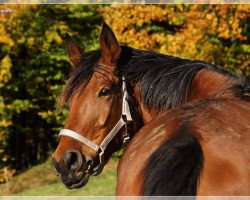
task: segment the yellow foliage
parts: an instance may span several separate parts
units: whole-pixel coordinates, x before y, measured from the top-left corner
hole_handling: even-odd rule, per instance
[[[29,46],[33,46],[35,42],[35,38],[33,37],[29,37],[27,40],[27,42]]]
[[[8,82],[11,78],[11,70],[10,72],[12,65],[11,60],[9,56],[8,55],[6,56],[1,60],[0,65],[0,88],[4,86],[4,84]]]
[[[31,7],[33,7],[36,5],[30,5],[12,4],[0,4],[0,10],[2,10],[9,9],[13,11],[10,13],[1,14],[0,19],[0,44],[2,44],[7,45],[11,47],[14,46],[14,41],[13,41],[8,33],[8,29],[12,29],[10,28],[18,24],[16,22],[11,20],[13,18],[25,12],[25,10]],[[7,30],[5,24],[5,23],[11,21],[12,21],[12,25],[11,23]]]
[[[12,122],[8,120],[4,119],[0,121],[0,127],[7,127],[13,124],[12,123]],[[0,136],[1,136],[1,135],[0,134]]]
[[[3,156],[2,159],[3,162],[6,162],[8,160],[7,156]]]
[[[14,47],[14,43],[13,41],[6,32],[6,30],[4,28],[3,23],[3,19],[0,18],[0,43],[8,45],[12,47],[13,45]]]
[[[222,60],[224,56],[222,52],[224,47],[219,44],[218,40],[244,41],[248,38],[243,34],[241,20],[250,17],[250,5],[200,5],[113,5],[110,7],[105,7],[100,10],[100,12],[104,19],[112,28],[117,36],[119,41],[135,48],[144,49],[191,59],[199,59],[211,62],[217,62],[220,55]],[[249,66],[247,67],[248,62],[244,60],[245,58],[240,62],[241,68],[246,68],[250,71]],[[159,32],[157,29],[158,23],[162,28]],[[215,37],[214,41],[208,40],[207,37],[211,38]],[[152,31],[149,30],[153,27]]]

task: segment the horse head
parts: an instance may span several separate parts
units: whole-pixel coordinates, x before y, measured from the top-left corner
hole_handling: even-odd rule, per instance
[[[66,45],[69,58],[73,71],[61,95],[61,100],[67,102],[69,106],[69,115],[64,129],[61,130],[59,143],[53,155],[53,162],[55,170],[67,188],[77,188],[85,185],[88,181],[90,175],[98,175],[115,151],[119,150],[140,127],[138,116],[136,109],[136,105],[132,104],[133,95],[129,86],[127,85],[125,77],[119,77],[116,72],[117,70],[117,61],[121,53],[121,49],[114,34],[108,25],[104,24],[100,36],[100,43],[101,51],[97,51],[88,53],[82,53],[82,50],[77,46],[69,35],[66,35]]]

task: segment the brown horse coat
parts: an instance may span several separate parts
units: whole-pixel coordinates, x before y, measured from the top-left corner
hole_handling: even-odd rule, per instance
[[[117,188],[117,196],[127,196],[133,195],[134,196],[143,195],[143,188],[149,173],[153,173],[154,170],[163,170],[162,174],[167,170],[171,169],[157,169],[157,164],[154,169],[153,167],[148,166],[148,161],[157,150],[168,140],[178,132],[178,128],[184,124],[188,124],[188,126],[192,131],[193,136],[197,139],[201,147],[203,156],[203,167],[197,180],[197,195],[250,195],[250,103],[245,101],[225,99],[215,100],[205,100],[187,104],[179,108],[171,110],[164,115],[158,118],[142,128],[134,137],[127,148],[119,163],[118,169]],[[164,177],[155,177],[158,186],[167,181]],[[177,160],[179,158],[172,158]],[[150,167],[150,171],[147,169]]]

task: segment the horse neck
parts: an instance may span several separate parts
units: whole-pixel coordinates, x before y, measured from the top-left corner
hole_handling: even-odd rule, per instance
[[[186,101],[188,102],[191,101],[204,99],[211,98],[234,98],[235,94],[233,88],[235,84],[240,83],[240,80],[236,80],[236,79],[214,71],[206,69],[202,69],[202,70],[198,72],[195,76],[188,93]],[[133,90],[138,105],[141,118],[145,125],[153,119],[165,113],[167,111],[165,110],[160,111],[153,108],[150,108],[144,104],[142,98],[139,84],[133,85]]]
[[[198,100],[210,98],[233,98],[235,97],[235,93],[233,89],[234,87],[238,82],[239,85],[240,80],[237,80],[233,78],[217,72],[206,69],[202,69],[202,70],[198,72],[195,76],[193,81],[192,81],[187,100],[188,101]]]
[[[143,102],[141,95],[140,87],[139,84],[137,84],[133,86],[133,91],[135,95],[135,98],[137,102],[139,114],[140,115],[142,120],[144,124],[145,125],[150,122],[150,121],[158,116],[162,115],[162,112],[159,111],[153,108],[148,108]]]

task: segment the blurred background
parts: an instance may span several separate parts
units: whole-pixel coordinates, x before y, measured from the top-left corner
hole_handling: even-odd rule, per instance
[[[87,186],[79,190],[68,191],[54,174],[50,166],[50,157],[57,144],[58,132],[63,127],[68,112],[67,108],[56,109],[56,100],[61,91],[70,72],[70,68],[63,39],[65,32],[69,33],[85,52],[99,48],[98,40],[103,20],[112,28],[120,42],[136,48],[154,51],[183,58],[204,60],[223,67],[249,78],[250,74],[250,5],[7,5],[1,4],[0,10],[11,9],[13,13],[0,13],[0,195],[115,195],[116,168],[120,153],[116,154],[100,177],[91,178]]]

